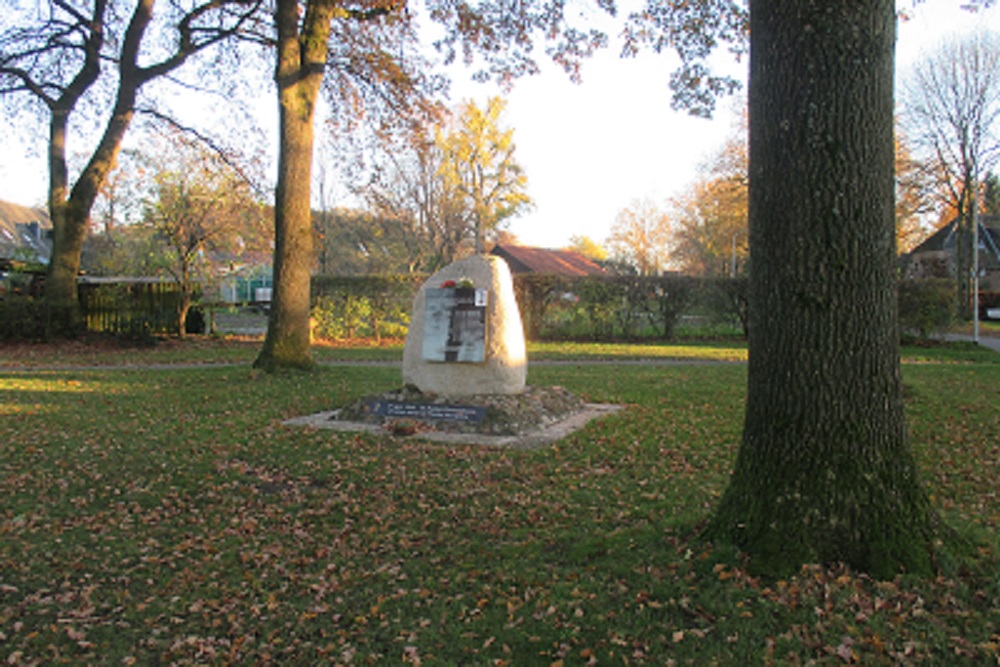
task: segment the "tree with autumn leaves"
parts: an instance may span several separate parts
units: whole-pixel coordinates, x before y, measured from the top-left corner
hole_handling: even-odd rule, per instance
[[[194,140],[172,134],[168,140],[169,148],[147,157],[150,177],[143,205],[143,220],[141,225],[157,243],[156,268],[168,274],[179,285],[178,328],[181,335],[185,333],[187,317],[199,284],[204,288],[217,284],[218,275],[210,258],[214,256],[235,257],[239,251],[259,247],[263,234],[259,234],[266,212],[251,184],[242,173]]]
[[[501,118],[506,103],[499,97],[491,97],[482,109],[470,100],[462,105],[450,131],[438,131],[437,140],[443,155],[440,176],[448,188],[457,192],[469,214],[475,252],[484,253],[486,234],[495,229],[504,221],[530,206],[531,200],[526,191],[526,176],[515,158],[514,129],[502,127]]]
[[[751,264],[751,314],[748,398],[742,443],[731,480],[705,534],[718,542],[730,542],[748,554],[753,570],[777,574],[793,571],[804,562],[839,562],[880,575],[933,572],[937,557],[953,545],[920,484],[904,421],[895,306],[895,223],[893,189],[893,56],[896,15],[892,0],[751,0],[749,7],[750,60],[749,205]],[[314,112],[331,53],[334,25],[354,27],[409,20],[401,5],[372,3],[346,6],[326,0],[276,0],[275,20],[281,151],[276,199],[275,304],[258,366],[267,370],[308,364],[308,268],[312,260],[309,215]],[[604,41],[601,35],[568,27],[563,3],[469,4],[447,0],[429,5],[430,15],[445,27],[441,47],[452,56],[484,55],[486,74],[506,78],[534,70],[531,50],[535,30],[558,41],[553,51],[572,73],[579,56]],[[702,114],[728,85],[705,70],[704,59],[721,43],[743,52],[747,13],[739,2],[660,3],[651,0],[634,18],[634,44],[681,50],[683,65],[673,80],[680,104]],[[347,49],[343,55],[371,64],[366,51]]]
[[[634,201],[618,213],[606,242],[611,261],[621,266],[629,267],[641,276],[655,276],[667,269],[669,261],[670,218],[649,199],[640,199]]]
[[[470,252],[482,252],[487,241],[496,241],[508,221],[530,206],[526,175],[517,160],[513,128],[505,127],[503,119],[504,99],[491,96],[482,109],[474,100],[466,100],[450,111],[444,110],[426,123],[402,128],[397,132],[383,132],[374,137],[376,149],[368,160],[355,160],[367,163],[367,170],[353,179],[351,190],[378,216],[393,223],[406,239],[407,251],[415,258],[409,265],[416,270],[433,271]]]
[[[309,321],[310,305],[310,276],[313,257],[313,236],[311,214],[312,167],[317,104],[328,69],[341,62],[347,85],[363,79],[360,73],[367,74],[372,85],[337,89],[337,100],[347,104],[360,99],[368,88],[382,89],[407,109],[419,89],[412,74],[393,54],[393,48],[413,39],[403,18],[402,6],[394,2],[348,5],[322,0],[301,3],[296,0],[277,0],[274,15],[276,65],[274,70],[279,112],[279,149],[274,222],[275,242],[272,301],[264,344],[253,365],[264,370],[311,366]],[[359,76],[350,77],[352,65]]]
[[[11,112],[45,115],[48,127],[48,207],[53,226],[53,251],[46,278],[46,302],[49,333],[66,334],[79,330],[77,281],[83,244],[94,204],[114,167],[123,141],[151,86],[186,72],[184,66],[197,57],[215,51],[234,38],[252,29],[264,5],[263,0],[209,0],[157,5],[156,0],[91,0],[52,0],[48,2],[18,2],[7,8],[6,25],[0,35],[0,100]],[[81,126],[81,116],[87,116],[92,127],[100,129],[97,144],[85,151],[85,165],[71,179],[70,150]]]
[[[265,344],[253,365],[269,372],[284,367],[311,367],[309,331],[309,275],[312,262],[311,189],[316,104],[328,67],[338,62],[331,54],[371,71],[360,90],[376,88],[378,100],[390,100],[388,107],[403,116],[425,107],[426,100],[400,48],[414,38],[413,14],[403,3],[378,1],[353,4],[322,0],[276,0],[276,80],[279,103],[279,163],[275,202],[275,252],[273,298]],[[563,7],[523,2],[513,7],[489,0],[474,4],[449,0],[439,0],[426,6],[430,17],[443,28],[444,36],[437,45],[449,61],[460,55],[468,61],[480,53],[484,65],[482,75],[504,80],[537,70],[531,55],[538,34],[552,43],[549,52],[572,73],[579,59],[606,42],[602,32],[572,27]],[[466,183],[467,195],[475,199],[477,191],[475,183]],[[342,88],[333,88],[342,100]]]
[[[984,179],[1000,158],[1000,139],[996,136],[1000,123],[1000,38],[990,32],[980,31],[961,41],[952,40],[944,43],[920,61],[907,80],[903,90],[903,116],[920,164],[919,174],[931,182],[930,192],[956,221],[955,274],[959,308],[962,317],[971,317],[976,301],[973,291],[974,223],[975,209],[980,208]]]
[[[742,440],[731,479],[704,533],[708,539],[734,545],[748,556],[751,570],[772,575],[787,575],[803,563],[841,563],[885,578],[901,572],[928,574],[963,547],[941,521],[920,481],[904,417],[896,302],[896,223],[894,167],[894,54],[897,18],[892,0],[750,0],[749,153],[750,314],[748,392]],[[671,14],[651,1],[647,10],[653,18]],[[713,34],[726,39],[725,26]]]
[[[728,138],[701,168],[699,176],[680,194],[670,199],[668,207],[671,263],[685,274],[703,276],[734,276],[746,274],[749,268],[748,192],[749,188],[747,141],[747,128],[745,122],[739,131]],[[896,224],[897,250],[903,253],[916,245],[926,233],[921,220],[929,208],[929,183],[923,171],[923,165],[912,157],[910,143],[897,125],[895,142]]]
[[[670,208],[672,257],[681,270],[690,275],[711,276],[734,276],[745,273],[748,254],[748,195],[747,158],[745,134],[729,138],[704,169],[704,175],[697,179],[686,192],[672,199]]]

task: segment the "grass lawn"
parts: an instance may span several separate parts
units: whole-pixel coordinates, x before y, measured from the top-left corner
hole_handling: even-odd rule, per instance
[[[499,665],[996,664],[1000,658],[998,554],[1000,550],[1000,354],[961,346],[906,351],[904,370],[911,432],[928,490],[945,519],[979,545],[983,560],[975,570],[951,567],[939,579],[876,581],[843,568],[810,566],[788,580],[766,581],[747,576],[737,555],[715,551],[693,538],[722,490],[740,438],[745,364],[539,364],[529,371],[530,383],[562,385],[592,401],[626,403],[628,408],[551,446],[529,451],[429,444],[418,441],[285,427],[281,420],[327,409],[400,383],[398,366],[319,366],[314,372],[262,375],[249,369],[257,344],[205,341],[152,347],[156,363],[233,361],[235,366],[120,368],[113,365],[136,360],[136,350],[17,351],[0,347],[0,474],[0,659],[10,664],[348,664]],[[746,348],[719,347],[537,346],[531,358],[625,360],[632,358],[742,359]],[[399,346],[369,350],[318,349],[317,359],[400,359]],[[51,368],[81,362],[88,368]]]
[[[75,366],[152,365],[175,363],[232,363],[251,364],[260,350],[262,338],[238,338],[190,337],[184,340],[164,339],[149,347],[137,346],[125,347],[113,342],[102,345],[74,343],[57,347],[29,344],[12,347],[0,346],[0,366],[29,367]],[[593,360],[638,359],[700,360],[721,361],[746,361],[746,342],[734,340],[726,342],[663,344],[530,343],[528,347],[529,358],[536,360],[562,360],[585,359]],[[382,361],[401,362],[403,354],[403,341],[387,341],[380,345],[362,341],[353,344],[320,342],[313,346],[313,357],[319,363],[345,361]]]

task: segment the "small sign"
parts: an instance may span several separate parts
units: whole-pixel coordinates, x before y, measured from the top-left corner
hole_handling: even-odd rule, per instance
[[[485,360],[486,322],[486,309],[488,301],[488,290],[481,288],[426,288],[425,293],[423,343],[422,347],[423,359],[427,361],[481,363]]]
[[[406,418],[424,421],[424,420],[481,423],[485,418],[487,408],[478,406],[422,403],[371,400],[365,405],[371,414],[391,418]]]

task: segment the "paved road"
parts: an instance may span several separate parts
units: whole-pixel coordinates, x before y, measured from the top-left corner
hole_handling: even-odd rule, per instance
[[[985,336],[980,336],[979,341],[979,346],[986,347],[1000,353],[1000,338]],[[961,334],[945,334],[944,339],[950,341],[958,341],[973,342],[973,336]]]

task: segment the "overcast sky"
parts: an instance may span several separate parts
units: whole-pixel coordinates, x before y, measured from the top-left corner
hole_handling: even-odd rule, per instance
[[[646,54],[636,59],[619,59],[614,45],[583,65],[583,84],[572,84],[558,68],[545,65],[541,75],[517,82],[509,95],[505,124],[514,128],[518,160],[527,172],[530,193],[536,204],[532,211],[512,221],[509,227],[525,244],[549,247],[563,247],[572,235],[585,235],[603,243],[618,212],[636,198],[648,198],[659,204],[684,190],[697,174],[697,170],[735,129],[738,113],[730,101],[722,101],[716,117],[710,122],[671,110],[667,81],[674,61],[671,55]],[[900,23],[897,56],[898,73],[903,77],[914,60],[947,37],[973,30],[979,24],[1000,32],[1000,8],[995,6],[976,15],[958,9],[962,0],[926,0],[909,10],[914,18]],[[33,155],[5,126],[0,132],[4,148],[0,156],[0,199],[25,205],[44,203],[47,175],[43,159]],[[493,88],[456,81],[453,94],[457,101],[471,96],[482,104],[489,95],[500,92]],[[743,72],[746,65],[723,61],[736,74]]]
[[[541,76],[518,83],[509,98],[507,124],[515,129],[519,160],[528,175],[530,193],[536,201],[535,210],[511,222],[510,228],[525,244],[556,248],[566,244],[572,235],[586,235],[601,243],[605,240],[618,212],[636,198],[648,198],[659,204],[682,191],[696,178],[698,166],[708,160],[737,128],[741,110],[724,100],[712,121],[697,119],[671,109],[667,79],[674,61],[667,55],[647,55],[637,60],[617,59],[614,47],[583,66],[584,83],[577,87],[552,67]],[[908,11],[913,19],[900,22],[897,49],[897,75],[904,76],[915,60],[949,36],[969,32],[981,24],[1000,32],[1000,10],[996,6],[977,15],[959,10],[960,0],[926,0]]]

